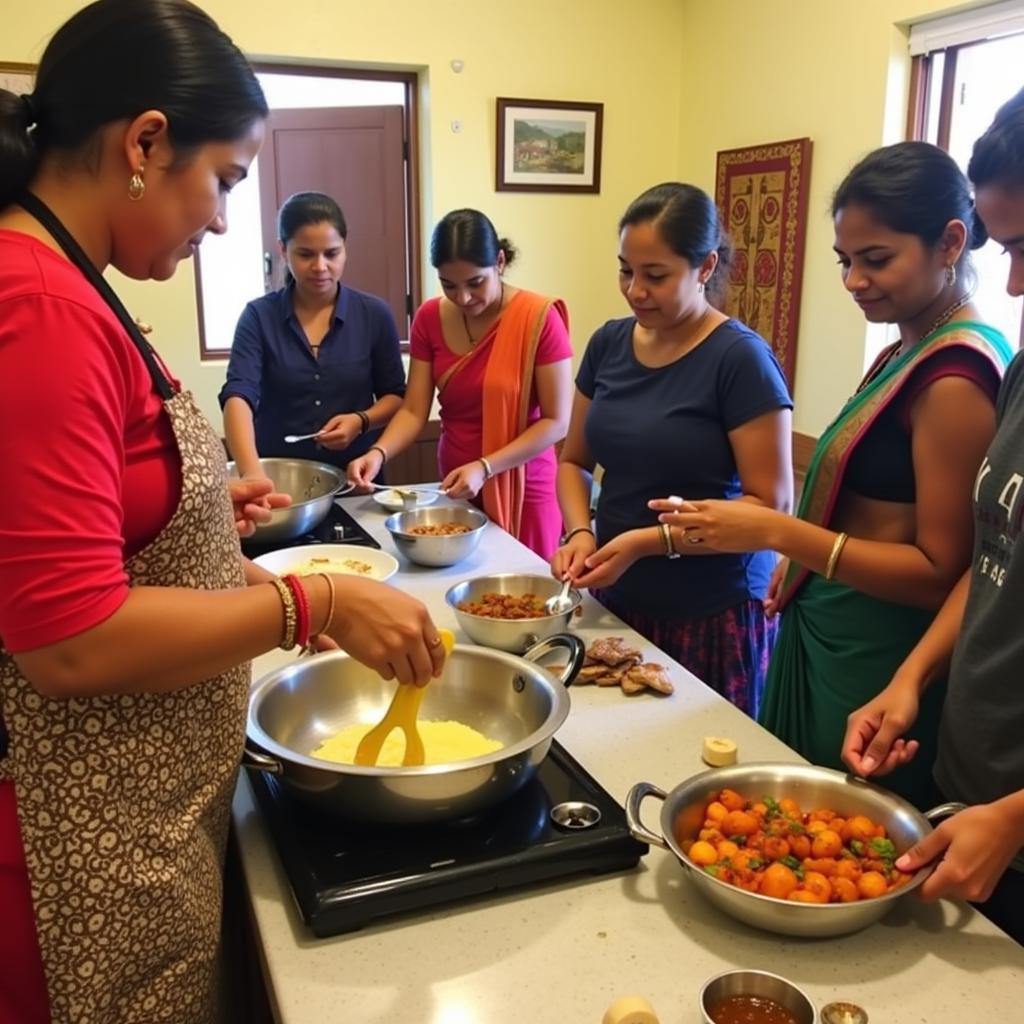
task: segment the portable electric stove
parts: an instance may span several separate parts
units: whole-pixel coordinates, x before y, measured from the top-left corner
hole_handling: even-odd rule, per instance
[[[533,780],[512,797],[480,815],[439,825],[391,827],[359,825],[326,817],[322,810],[313,810],[265,773],[252,772],[249,779],[290,883],[301,917],[316,936],[325,937],[355,930],[376,919],[568,876],[610,872],[634,867],[649,848],[630,836],[622,807],[555,741]]]
[[[262,543],[255,539],[246,539],[242,541],[243,554],[251,558],[282,548],[328,543],[335,544],[348,544],[380,549],[381,545],[347,512],[335,501],[324,520],[311,531],[291,540]]]

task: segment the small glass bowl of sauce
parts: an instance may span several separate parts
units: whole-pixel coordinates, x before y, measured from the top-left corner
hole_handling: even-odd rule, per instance
[[[702,988],[699,999],[704,1024],[815,1024],[817,1017],[816,1007],[801,989],[786,979],[771,973],[753,970],[734,970],[712,977]]]

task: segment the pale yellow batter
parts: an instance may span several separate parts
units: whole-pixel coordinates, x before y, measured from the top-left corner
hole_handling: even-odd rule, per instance
[[[471,727],[456,721],[417,720],[417,728],[424,744],[425,764],[446,764],[470,759],[499,750],[504,744],[487,737]],[[363,723],[349,726],[325,741],[312,752],[310,756],[342,764],[354,764],[356,751],[359,743],[374,725]],[[393,729],[383,744],[377,765],[381,767],[400,767],[405,753],[405,736],[401,729]]]

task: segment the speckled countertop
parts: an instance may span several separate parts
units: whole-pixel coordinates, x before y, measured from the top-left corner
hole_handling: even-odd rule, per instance
[[[859,934],[839,939],[794,940],[756,931],[717,911],[691,887],[673,856],[654,847],[633,872],[558,883],[390,921],[332,939],[315,939],[298,918],[287,883],[243,775],[232,810],[274,1010],[281,1024],[599,1024],[606,1006],[622,995],[642,994],[655,1006],[662,1024],[698,1024],[697,993],[708,976],[739,966],[781,973],[803,987],[819,1007],[837,998],[857,1002],[869,1012],[871,1024],[970,1024],[1024,1019],[1024,950],[967,906],[902,900],[887,918]],[[611,632],[632,637],[651,659],[668,664],[677,689],[674,696],[625,698],[618,688],[573,687],[571,713],[557,738],[622,803],[631,785],[644,779],[668,789],[705,767],[699,756],[704,735],[728,735],[739,743],[740,760],[798,760],[790,750],[589,601],[577,631],[586,639]],[[474,555],[458,566],[433,571],[406,564],[391,582],[428,602],[439,625],[457,626],[442,596],[458,580],[492,571],[545,571],[536,556],[491,526]],[[367,498],[342,502],[392,552],[381,509]],[[288,657],[275,652],[253,667],[256,678]],[[656,825],[657,804],[647,804],[645,818]]]

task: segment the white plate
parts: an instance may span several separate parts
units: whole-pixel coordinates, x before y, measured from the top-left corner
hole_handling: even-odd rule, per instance
[[[400,496],[393,490],[375,491],[372,496],[374,501],[390,511],[401,511],[406,508]],[[416,491],[416,505],[411,507],[423,507],[434,503],[440,495],[436,492],[424,491]]]
[[[344,574],[358,575],[381,581],[387,580],[397,572],[399,564],[395,556],[380,550],[356,545],[334,544],[318,544],[279,549],[262,555],[254,559],[254,563],[278,575],[293,574],[301,575],[321,571]],[[360,571],[362,566],[369,566],[368,571]]]

